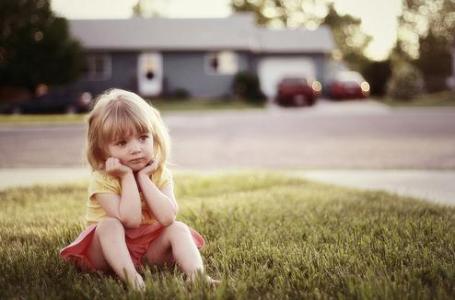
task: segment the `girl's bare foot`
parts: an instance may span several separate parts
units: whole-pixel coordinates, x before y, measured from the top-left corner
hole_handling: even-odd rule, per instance
[[[213,286],[217,286],[221,284],[221,280],[218,280],[214,279],[207,275],[205,275],[205,280],[209,285]]]
[[[211,286],[216,286],[222,283],[220,282],[222,281],[211,278],[209,275],[200,272],[196,272],[188,276],[187,281],[187,282],[194,283],[198,281],[200,281],[206,283]]]

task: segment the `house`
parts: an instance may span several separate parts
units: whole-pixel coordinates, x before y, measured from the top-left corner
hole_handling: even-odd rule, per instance
[[[313,31],[301,29],[272,30],[258,27],[252,14],[241,13],[226,18],[198,19],[139,18],[108,20],[69,20],[71,34],[80,41],[87,54],[87,64],[84,77],[74,84],[75,88],[96,94],[108,88],[117,87],[134,91],[144,96],[153,96],[172,93],[178,90],[186,90],[191,96],[208,98],[228,96],[231,92],[232,80],[238,71],[248,71],[257,73],[264,93],[271,98],[275,93],[277,81],[285,75],[303,75],[324,82],[326,66],[330,60],[334,44],[330,30],[323,26]]]

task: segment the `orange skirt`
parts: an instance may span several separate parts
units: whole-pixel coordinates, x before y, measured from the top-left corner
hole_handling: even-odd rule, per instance
[[[134,264],[137,268],[142,265],[142,258],[149,248],[153,241],[159,237],[164,228],[160,223],[157,222],[150,225],[142,225],[137,228],[125,230],[125,238],[128,249]],[[79,269],[86,271],[97,271],[93,264],[90,260],[87,253],[90,245],[94,236],[97,224],[93,224],[88,227],[69,245],[64,248],[60,251],[60,256],[66,261],[74,263]],[[202,248],[205,243],[204,238],[197,232],[191,228],[190,229],[193,239],[198,248]]]

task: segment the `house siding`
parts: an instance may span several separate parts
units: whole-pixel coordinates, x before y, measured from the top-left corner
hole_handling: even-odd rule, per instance
[[[163,53],[163,63],[164,87],[165,93],[171,93],[177,89],[184,89],[189,92],[192,97],[213,98],[217,98],[230,95],[231,91],[232,82],[235,74],[211,74],[207,68],[207,55],[212,52],[167,52]],[[239,71],[248,70],[249,66],[248,57],[246,53],[237,53]]]
[[[96,95],[110,88],[120,88],[132,91],[137,93],[137,65],[138,53],[133,51],[129,52],[117,52],[98,51],[94,52],[87,52],[87,54],[106,54],[110,56],[111,62],[111,77],[101,80],[93,80],[83,77],[73,84],[71,88],[81,91],[87,91],[95,95]]]
[[[206,57],[210,52],[202,52],[166,52],[162,53],[163,61],[163,94],[166,95],[172,94],[176,89],[184,89],[188,91],[192,97],[211,98],[218,98],[231,95],[232,82],[235,74],[211,74],[207,70],[206,61]],[[93,80],[83,77],[71,86],[71,88],[80,91],[87,91],[95,95],[97,95],[109,88],[120,88],[136,92],[138,92],[137,71],[138,55],[142,52],[109,52],[98,51],[86,53],[106,54],[110,56],[112,69],[110,78],[102,80]],[[237,53],[239,71],[246,70],[250,70],[250,63],[248,53]]]

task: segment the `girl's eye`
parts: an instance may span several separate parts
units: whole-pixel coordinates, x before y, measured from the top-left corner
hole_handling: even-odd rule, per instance
[[[115,145],[120,146],[125,146],[126,145],[126,141],[119,141],[115,143],[117,144]]]
[[[144,140],[148,139],[149,136],[147,135],[142,135],[141,137],[140,135],[140,140],[142,141],[146,141]]]

